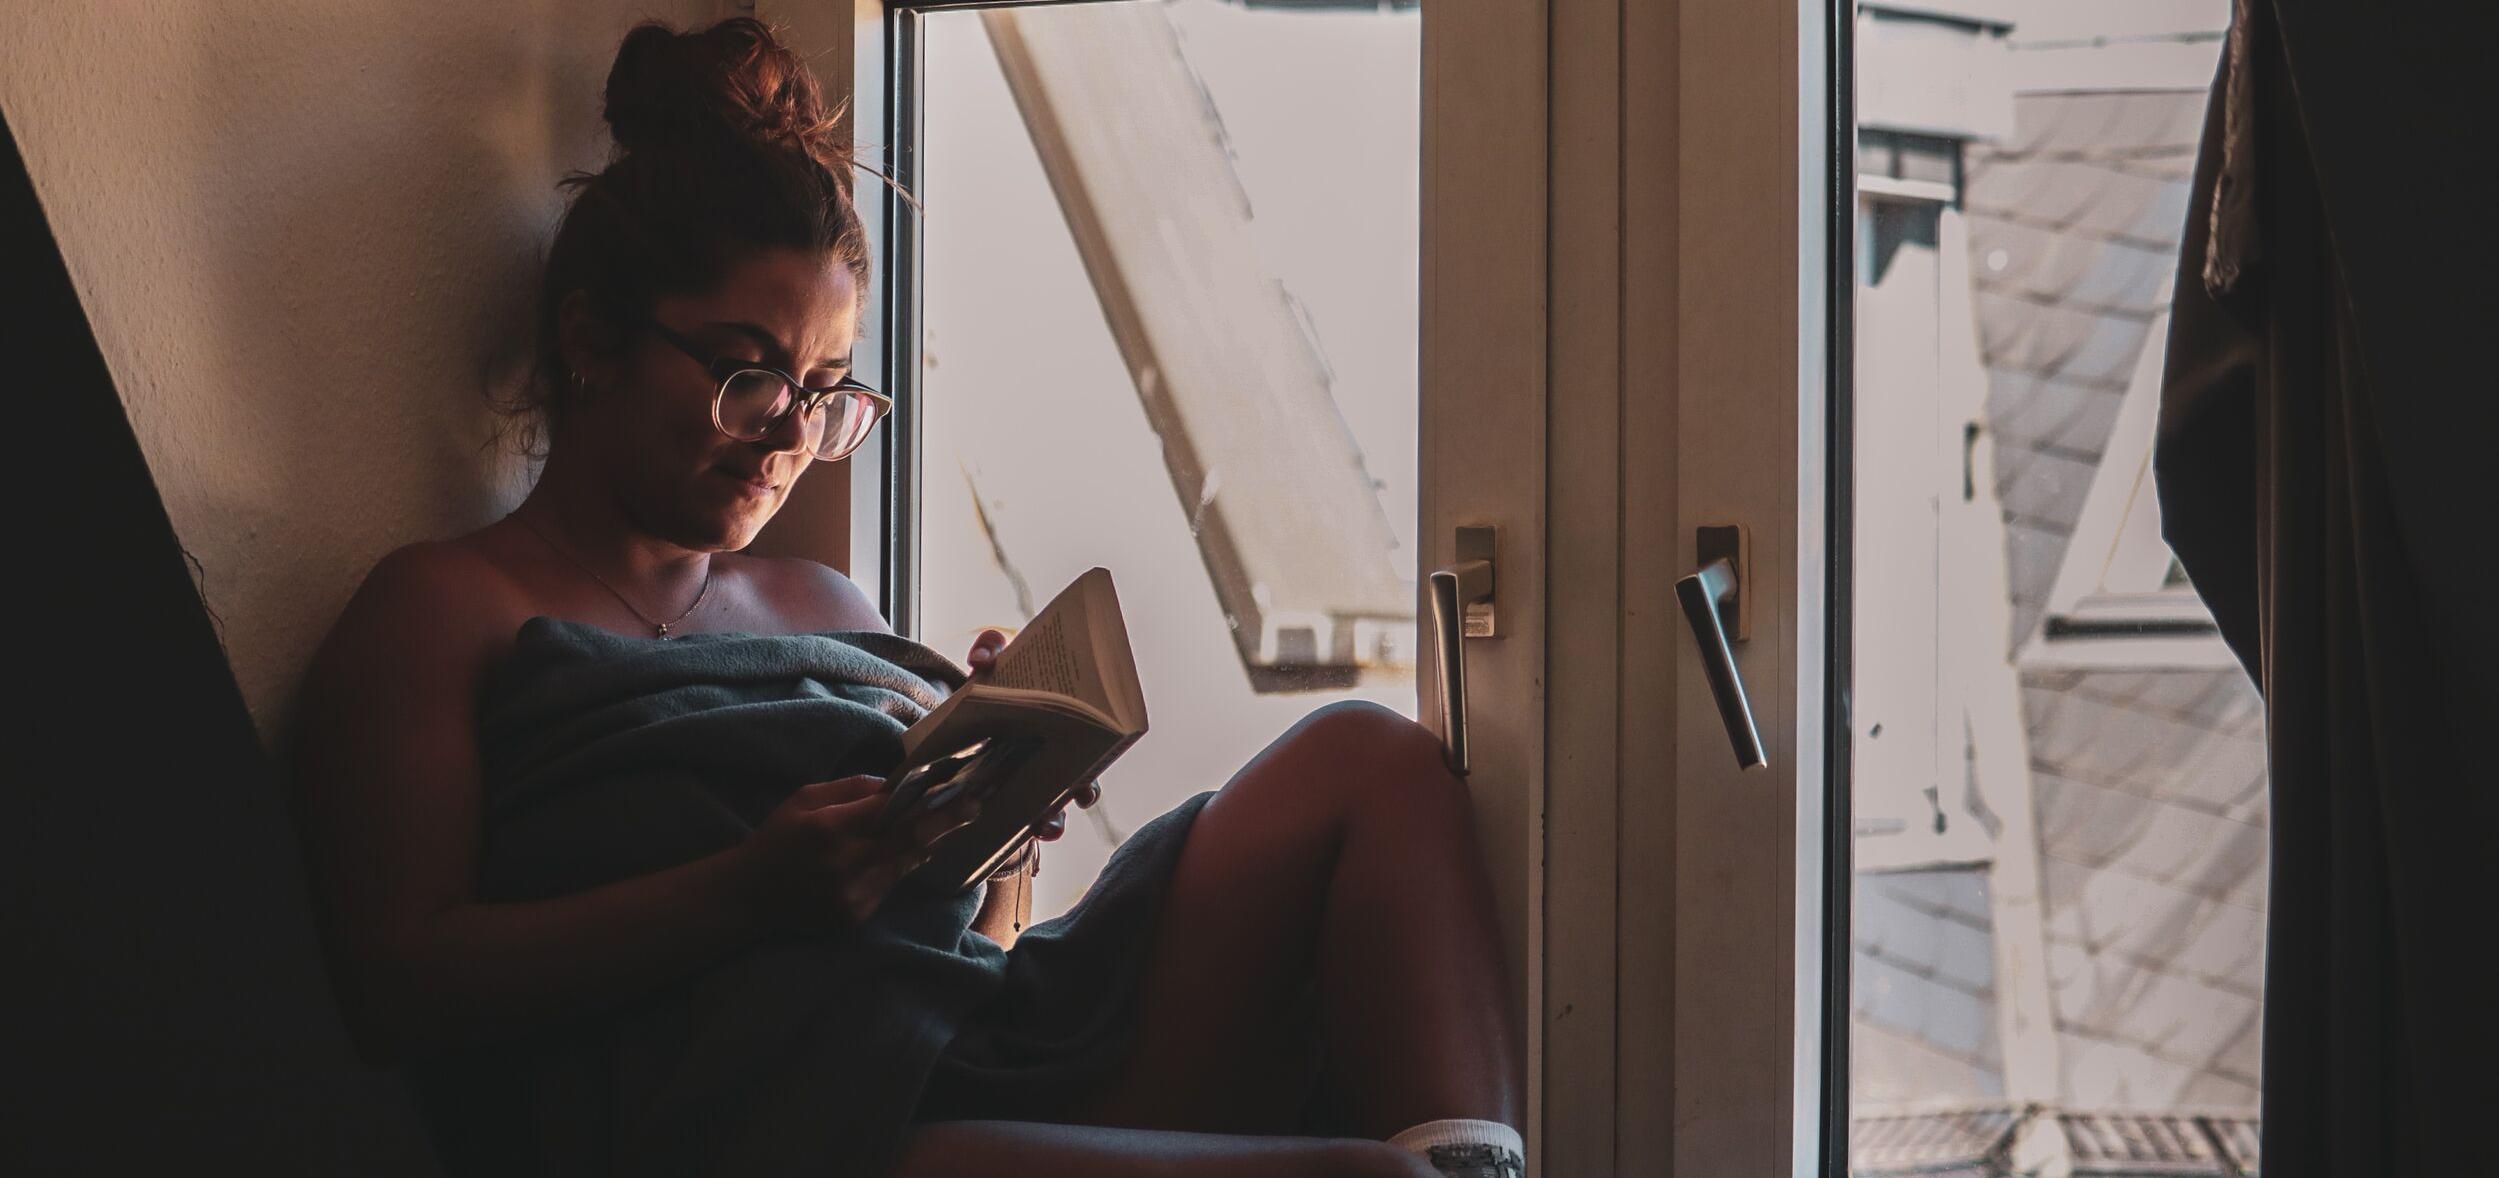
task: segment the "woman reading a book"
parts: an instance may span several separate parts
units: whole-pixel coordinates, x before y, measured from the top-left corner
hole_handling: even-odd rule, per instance
[[[947,657],[894,635],[851,580],[819,564],[741,554],[803,475],[861,444],[885,405],[847,374],[870,262],[833,116],[797,59],[752,20],[692,33],[637,27],[621,45],[604,96],[617,153],[598,174],[580,176],[545,266],[534,399],[548,439],[541,477],[510,516],[463,537],[400,548],[374,568],[321,648],[305,688],[296,745],[297,802],[332,972],[353,1037],[369,1060],[407,1065],[444,1161],[455,1173],[738,1173],[1355,1175],[1519,1174],[1520,1066],[1469,808],[1429,732],[1377,706],[1327,706],[1296,724],[1226,783],[1139,831],[1071,914],[1014,935],[997,885],[956,894],[897,886],[969,812],[957,807],[878,825],[898,733],[967,680]],[[991,631],[967,655],[977,676],[1003,640]]]

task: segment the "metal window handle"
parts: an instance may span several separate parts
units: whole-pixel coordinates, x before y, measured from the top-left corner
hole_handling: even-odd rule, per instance
[[[1732,650],[1728,614],[1737,601],[1741,583],[1733,560],[1722,556],[1708,561],[1695,573],[1676,581],[1676,594],[1697,641],[1700,657],[1740,769],[1757,769],[1766,765],[1766,753]]]
[[[1494,571],[1495,529],[1486,525],[1457,528],[1457,563],[1429,574],[1431,612],[1438,660],[1440,720],[1448,766],[1455,775],[1466,776],[1471,768],[1467,729],[1467,689],[1464,642],[1468,638],[1498,637],[1494,600]]]

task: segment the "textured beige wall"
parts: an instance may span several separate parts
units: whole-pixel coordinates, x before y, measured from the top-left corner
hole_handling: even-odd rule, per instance
[[[557,178],[601,162],[608,142],[597,112],[603,75],[624,29],[647,15],[683,22],[724,14],[723,0],[440,0],[423,4],[295,0],[249,3],[0,4],[0,98],[174,523],[194,557],[243,691],[266,738],[281,728],[300,669],[366,568],[395,545],[474,528],[518,502],[527,465],[494,442],[485,382],[520,359],[536,265],[560,208]],[[56,490],[74,520],[77,486]],[[43,443],[74,456],[75,439]]]

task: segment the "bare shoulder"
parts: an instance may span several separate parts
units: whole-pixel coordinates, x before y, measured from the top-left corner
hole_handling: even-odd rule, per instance
[[[515,600],[509,578],[484,554],[458,540],[410,545],[388,554],[371,569],[321,644],[303,681],[292,744],[297,788],[320,803],[315,810],[352,827],[360,807],[418,805],[462,806],[475,794],[473,723],[476,684],[509,644],[516,624],[504,625]],[[325,826],[325,837],[353,839],[350,833]]]
[[[743,556],[747,573],[787,626],[794,631],[859,630],[888,631],[886,619],[866,592],[851,577],[822,563],[798,557]]]
[[[481,629],[522,605],[524,597],[505,568],[472,536],[455,540],[421,542],[403,546],[377,562],[357,594],[360,599],[370,599],[377,608],[440,628]]]
[[[516,629],[521,599],[509,576],[477,544],[465,539],[409,544],[386,555],[369,571],[326,640],[315,670],[379,672],[389,663],[408,670],[420,664],[455,673],[479,670]]]

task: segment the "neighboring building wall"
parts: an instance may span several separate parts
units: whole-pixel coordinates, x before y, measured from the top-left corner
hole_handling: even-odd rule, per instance
[[[1869,234],[1859,304],[1859,561],[1899,581],[1932,565],[1943,582],[1994,585],[1998,610],[1935,608],[1932,636],[1914,634],[1930,610],[1866,599],[1886,582],[1861,571],[1857,750],[1856,1107],[1859,1114],[1996,1100],[2077,1110],[2254,1110],[2256,1099],[2267,817],[2260,706],[2246,677],[2204,637],[2045,638],[2043,627],[2067,563],[2084,562],[2077,584],[2101,588],[2119,533],[2084,527],[2097,482],[2121,494],[2149,492],[2140,481],[2168,294],[2224,4],[2103,6],[2069,3],[2018,5],[2007,43],[2011,119],[1918,123],[1898,88],[1879,91],[1872,131],[1898,139],[1859,159],[1870,201],[1951,203],[1938,224],[1967,223],[1937,300],[1941,319],[1967,323],[1987,388],[1965,438],[1947,372],[1923,357],[1930,329],[1892,284],[1901,258],[1917,259],[1929,236]],[[1909,519],[1924,493],[1989,503],[2002,528],[1984,560],[1953,561],[1897,526],[1871,544],[1866,512]],[[1950,668],[1963,663],[1994,675],[2004,723],[1968,726],[1969,771],[1951,706],[1917,718],[1893,696],[1934,680],[1937,704],[1952,705]],[[1995,69],[1976,47],[1939,46],[1936,13],[1901,13],[1879,46],[1895,69]],[[1951,967],[1953,946],[1977,936],[1996,949],[1992,975]],[[2023,1041],[2009,997],[2039,1002],[2049,1034]],[[1904,147],[1953,143],[1961,167],[1911,166]],[[2025,854],[2033,899],[2017,904],[2005,871]],[[1946,409],[1936,421],[1866,420],[1867,413],[1924,412],[1929,401]],[[1934,751],[1922,769],[1889,744],[1905,735]],[[2030,812],[2017,822],[1997,781],[2016,781]],[[1883,718],[1932,722],[1929,732],[1868,731]],[[2036,946],[2046,975],[2016,976],[2023,945]],[[1957,485],[1898,483],[1923,462]],[[1972,94],[1926,77],[1914,95]],[[1923,664],[1896,654],[1926,641],[1939,646]],[[1984,651],[1942,652],[1954,637],[1983,640]],[[1986,916],[1974,925],[1966,909],[1973,880]],[[2087,1148],[2050,1149],[2078,1165]]]
[[[2024,665],[2021,681],[2038,813],[2042,893],[2064,1103],[2073,1108],[2255,1108],[2266,824],[2260,706],[2243,672],[2203,665],[2180,638],[2177,665],[2165,665],[2154,648],[2132,665],[2090,670]],[[1971,153],[1968,197],[1980,348],[1992,384],[1986,424],[1994,436],[2017,645],[2040,627],[2049,587],[2066,560],[2105,560],[2105,553],[2074,550],[2073,529],[2126,397],[2156,394],[2138,379],[2167,298],[2205,95],[2200,91],[2057,91],[2019,94],[2015,136]]]

